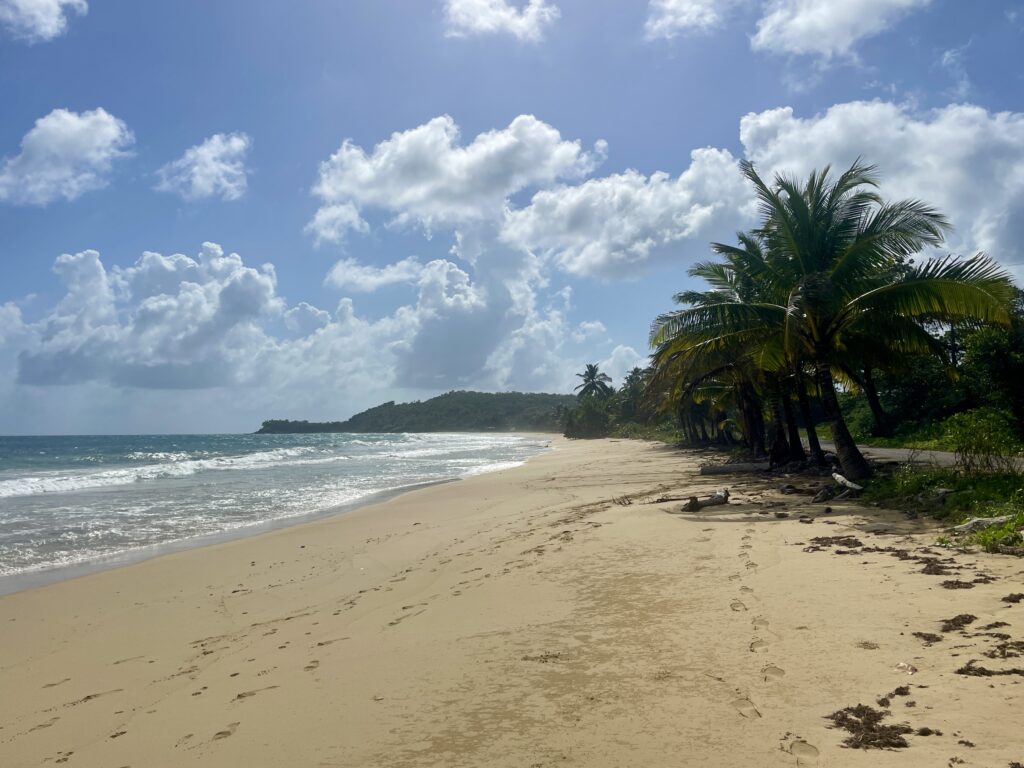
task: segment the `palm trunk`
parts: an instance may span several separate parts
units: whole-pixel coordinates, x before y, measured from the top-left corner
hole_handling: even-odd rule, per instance
[[[783,423],[781,400],[777,386],[772,386],[769,404],[771,411],[771,422],[768,432],[770,466],[778,466],[787,462],[790,450],[786,437],[786,432]]]
[[[797,394],[800,411],[806,430],[811,454],[817,464],[822,466],[826,464],[814,423],[808,395],[802,372],[797,371]]]
[[[782,400],[782,406],[788,434],[789,450],[789,461],[806,461],[806,456],[803,447],[790,396],[788,392],[783,391]]]
[[[830,423],[832,437],[844,476],[850,480],[857,480],[869,477],[872,473],[871,468],[857,447],[842,415],[835,390],[830,367],[827,362],[818,362],[816,366],[823,408]]]
[[[892,431],[888,416],[882,408],[870,367],[865,367],[863,375],[863,387],[873,418],[874,424],[873,435],[883,437],[891,436]]]

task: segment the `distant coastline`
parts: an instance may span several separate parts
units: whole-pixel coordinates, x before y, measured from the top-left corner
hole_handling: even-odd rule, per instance
[[[564,412],[577,404],[575,395],[536,393],[488,393],[469,391],[453,391],[427,400],[404,403],[387,402],[357,414],[345,421],[311,422],[303,420],[265,420],[257,434],[440,432],[561,432]]]

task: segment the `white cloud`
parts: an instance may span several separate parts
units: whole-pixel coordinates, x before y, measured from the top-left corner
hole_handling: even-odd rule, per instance
[[[558,7],[544,0],[529,0],[521,7],[517,7],[506,0],[445,0],[445,11],[448,36],[457,37],[482,34],[507,33],[523,41],[537,41],[541,39],[546,29],[558,19],[560,14]]]
[[[157,172],[159,179],[156,190],[174,193],[189,201],[219,196],[223,200],[235,200],[243,196],[247,188],[247,178],[246,157],[252,145],[250,137],[244,133],[217,134],[208,138],[200,144],[188,148],[182,157],[163,166]]]
[[[64,34],[68,27],[67,14],[72,12],[81,15],[87,14],[88,8],[86,0],[0,0],[0,25],[9,30],[14,36],[32,43],[51,40]]]
[[[884,31],[911,12],[929,5],[932,0],[768,0],[752,41],[752,49],[769,51],[774,53],[821,56],[826,59],[853,56],[854,46],[860,41]]]
[[[749,208],[750,193],[739,175],[736,159],[726,150],[706,148],[692,151],[690,166],[675,179],[662,171],[646,176],[634,170],[588,180],[577,186],[564,186],[538,192],[526,207],[508,213],[501,235],[503,242],[553,258],[565,272],[609,278],[627,276],[647,263],[654,254],[687,239],[704,248],[710,236],[731,231],[744,222]]]
[[[742,4],[746,0],[649,0],[649,14],[645,24],[645,31],[648,39],[664,38],[671,39],[682,33],[690,31],[699,32],[706,32],[722,25],[727,15],[732,11],[733,7]]]
[[[441,116],[411,130],[395,133],[368,153],[348,140],[321,166],[314,192],[323,204],[307,228],[321,240],[339,241],[349,229],[361,230],[365,225],[359,211],[367,207],[392,213],[396,224],[418,224],[428,231],[435,227],[475,223],[497,218],[508,203],[509,196],[529,187],[548,185],[561,178],[579,178],[590,172],[604,159],[605,143],[597,142],[594,154],[583,151],[579,142],[563,140],[556,129],[530,115],[520,115],[507,128],[480,133],[469,145],[459,146],[459,128],[450,116]]]
[[[359,264],[355,259],[349,258],[338,261],[329,272],[325,280],[326,283],[343,290],[347,289],[360,292],[371,292],[388,285],[416,282],[423,273],[424,267],[415,257],[408,257],[400,261],[381,268]]]
[[[647,356],[639,353],[633,347],[625,345],[617,345],[606,359],[602,360],[598,363],[599,369],[610,376],[615,387],[620,387],[627,373],[635,367],[644,367],[647,363]]]
[[[970,41],[962,46],[944,51],[939,63],[949,74],[953,80],[953,84],[949,92],[953,99],[957,101],[965,101],[973,88],[966,69],[967,52],[970,46]]]
[[[877,164],[882,174],[882,194],[888,198],[917,197],[935,206],[949,217],[957,229],[946,244],[958,253],[984,250],[1003,263],[1024,261],[1024,113],[994,112],[967,103],[921,113],[908,106],[881,101],[841,103],[814,117],[801,119],[789,107],[748,114],[741,120],[740,137],[746,153],[764,175],[782,169],[799,176],[830,163],[836,168],[846,167],[861,154],[866,161]]]
[[[584,321],[580,322],[572,334],[573,340],[579,343],[591,338],[605,334],[607,330],[604,324],[597,319],[592,321]]]
[[[56,109],[36,121],[34,127],[21,139],[21,153],[5,159],[0,167],[0,201],[21,204],[45,205],[62,198],[70,201],[87,192],[105,187],[115,160],[126,156],[135,139],[125,123],[101,109],[77,113],[64,109]]]

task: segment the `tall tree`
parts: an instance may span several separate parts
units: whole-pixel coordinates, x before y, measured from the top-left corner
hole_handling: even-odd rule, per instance
[[[580,397],[586,397],[595,396],[601,398],[606,398],[612,394],[611,379],[606,373],[600,372],[598,364],[587,364],[583,373],[576,374],[583,382],[574,389]]]

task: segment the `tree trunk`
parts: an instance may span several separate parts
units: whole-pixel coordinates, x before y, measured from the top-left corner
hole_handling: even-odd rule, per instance
[[[765,443],[765,426],[761,402],[749,385],[744,385],[741,390],[741,401],[749,428],[749,436],[750,446],[755,456],[761,457],[767,454]]]
[[[892,431],[889,418],[882,408],[870,366],[864,368],[863,377],[863,388],[873,417],[874,427],[873,432],[874,436],[887,437],[891,435]]]
[[[791,400],[789,393],[784,391],[782,397],[782,405],[787,428],[789,445],[789,457],[790,461],[806,461],[806,456],[803,447]]]
[[[825,362],[818,362],[816,366],[823,408],[830,424],[833,441],[845,478],[854,481],[870,477],[871,468],[857,447],[843,417],[836,394],[829,364]]]
[[[778,466],[787,462],[790,450],[786,437],[782,414],[781,398],[777,387],[772,385],[769,403],[771,414],[771,421],[768,431],[769,457],[771,466]]]
[[[801,415],[807,432],[808,442],[812,456],[816,463],[821,466],[825,465],[824,453],[821,447],[814,423],[810,402],[802,372],[797,370],[796,376],[798,401]]]

